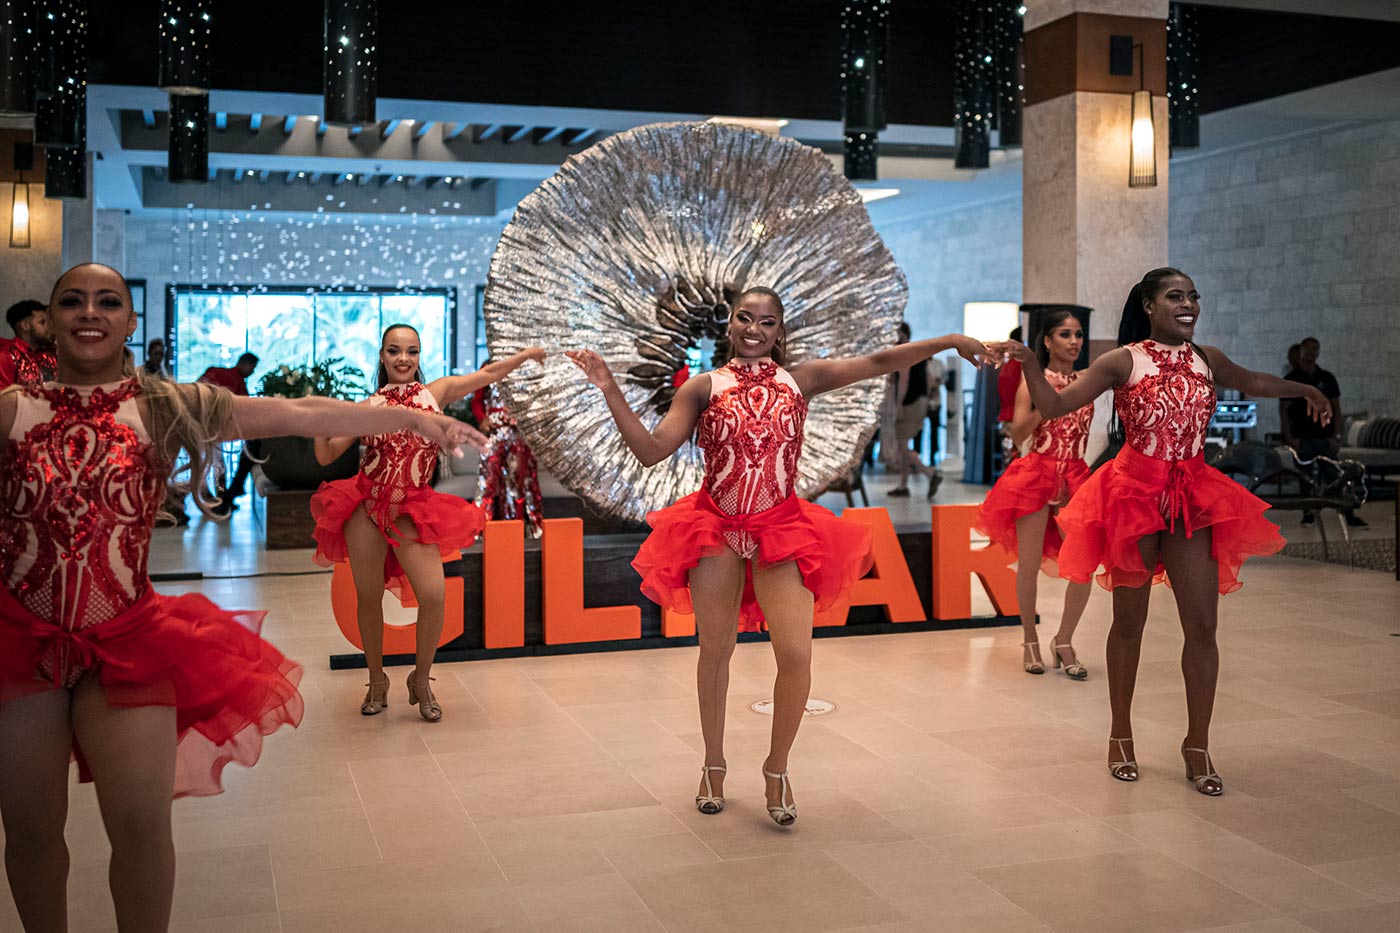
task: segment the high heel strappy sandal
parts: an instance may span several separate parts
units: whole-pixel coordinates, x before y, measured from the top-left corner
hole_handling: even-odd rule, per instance
[[[418,705],[421,717],[426,721],[435,723],[441,720],[443,714],[441,708],[432,691],[430,684],[418,684],[415,679],[416,671],[408,673],[407,686],[410,705]],[[435,679],[430,677],[430,682]]]
[[[1023,666],[1026,673],[1037,675],[1043,674],[1045,669],[1043,663],[1040,659],[1039,646],[1038,642],[1027,642],[1022,645],[1023,648],[1032,648],[1035,650],[1031,653],[1031,660],[1023,662]]]
[[[1181,751],[1185,767],[1186,780],[1192,783],[1199,793],[1210,796],[1218,796],[1223,794],[1223,781],[1215,770],[1208,751],[1205,749],[1185,747],[1184,742]],[[1206,771],[1198,775],[1194,773],[1194,769],[1187,755],[1190,751],[1202,754],[1205,758],[1205,765]]]
[[[706,793],[696,796],[695,801],[697,809],[702,813],[711,815],[720,813],[724,809],[725,801],[723,796],[714,794],[710,779],[710,772],[728,773],[725,766],[702,766],[702,775]]]
[[[387,673],[382,680],[376,681],[372,678],[360,709],[361,714],[365,716],[375,715],[383,711],[388,706],[387,699],[389,680]]]
[[[1054,668],[1059,670],[1063,664],[1064,672],[1069,678],[1080,681],[1087,679],[1088,671],[1078,660],[1077,653],[1073,653],[1071,661],[1064,661],[1059,653],[1061,649],[1068,649],[1073,652],[1072,644],[1058,645],[1053,637],[1051,644]]]
[[[1110,737],[1109,741],[1117,744],[1118,753],[1121,760],[1108,762],[1108,769],[1111,775],[1118,780],[1128,782],[1136,782],[1139,778],[1138,764],[1135,760],[1127,758],[1123,743],[1133,741],[1131,737],[1125,738],[1118,738]]]
[[[771,818],[780,826],[788,826],[795,822],[797,815],[796,804],[788,802],[791,796],[788,780],[788,770],[780,774],[770,773],[765,768],[762,772],[766,778],[780,779],[780,806],[768,804],[767,808]]]

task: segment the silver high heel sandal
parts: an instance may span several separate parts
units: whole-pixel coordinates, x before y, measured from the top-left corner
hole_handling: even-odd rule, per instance
[[[1075,652],[1072,661],[1064,661],[1059,653],[1061,649],[1069,649],[1073,651],[1072,644],[1058,645],[1053,636],[1051,644],[1054,668],[1059,670],[1063,663],[1064,673],[1072,679],[1080,681],[1087,679],[1088,671],[1079,661]]]
[[[416,682],[415,672],[410,672],[407,679],[407,686],[410,705],[418,705],[421,717],[426,721],[435,723],[442,719],[442,709],[431,689],[430,683],[434,678],[428,677],[429,684],[420,684]]]
[[[1185,766],[1185,775],[1187,780],[1192,783],[1199,793],[1210,796],[1218,796],[1223,794],[1223,781],[1215,770],[1208,751],[1205,749],[1185,747],[1184,742],[1181,751]],[[1206,771],[1198,775],[1193,773],[1193,768],[1187,755],[1188,751],[1202,754],[1205,758],[1205,765]]]
[[[1121,781],[1130,782],[1136,782],[1139,777],[1138,763],[1134,760],[1127,758],[1123,743],[1133,741],[1131,737],[1125,738],[1118,738],[1110,737],[1110,742],[1117,743],[1118,753],[1121,760],[1108,762],[1108,770],[1113,777]]]
[[[1038,642],[1031,642],[1023,643],[1022,648],[1035,648],[1031,655],[1031,660],[1022,662],[1026,673],[1037,675],[1043,674],[1045,669],[1039,655],[1039,643]]]
[[[779,779],[781,783],[780,806],[769,804],[767,808],[771,818],[780,826],[788,826],[795,822],[797,815],[796,804],[788,802],[791,796],[788,780],[788,770],[778,774],[768,772],[765,768],[762,772],[765,777]]]
[[[724,809],[725,801],[723,796],[714,794],[710,779],[710,772],[728,773],[726,767],[720,766],[702,766],[702,773],[705,789],[705,794],[697,795],[695,799],[696,807],[700,812],[711,815],[720,813]]]

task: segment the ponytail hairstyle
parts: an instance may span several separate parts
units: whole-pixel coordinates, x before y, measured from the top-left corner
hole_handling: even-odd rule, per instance
[[[1156,298],[1160,291],[1161,282],[1166,278],[1186,275],[1179,270],[1171,267],[1161,267],[1147,272],[1139,283],[1132,288],[1123,308],[1118,337],[1118,346],[1139,342],[1149,338],[1151,331],[1150,319],[1145,309],[1145,302]]]
[[[1037,334],[1034,349],[1037,359],[1042,370],[1047,369],[1049,365],[1049,351],[1046,340],[1052,333],[1057,328],[1068,319],[1078,320],[1071,310],[1061,308],[1049,312],[1043,319]]]
[[[202,512],[217,520],[227,519],[212,512],[218,501],[208,495],[210,475],[223,469],[221,441],[234,435],[236,428],[232,415],[233,397],[228,390],[208,384],[180,384],[137,371],[131,351],[124,349],[123,376],[137,380],[153,451],[164,466],[167,481],[178,492],[189,492]],[[85,265],[97,266],[110,272],[121,282],[128,309],[134,312],[131,292],[123,275],[112,267],[97,263],[85,263],[67,270],[55,283],[49,302],[51,308],[55,302],[62,282],[70,272]],[[176,468],[176,462],[182,452],[187,461]]]
[[[758,295],[768,298],[776,305],[780,324],[780,332],[774,346],[770,352],[770,357],[780,366],[786,366],[786,339],[785,310],[782,300],[776,291],[766,286],[753,286],[745,289],[734,298],[731,308],[736,308],[744,298],[753,295]],[[737,349],[730,343],[726,361],[734,359],[737,355]],[[726,342],[728,342],[726,329]]]
[[[420,342],[420,359],[421,357],[421,336],[414,325],[406,323],[394,323],[385,328],[381,337],[381,351],[388,333],[393,330],[402,328],[412,330]],[[378,363],[377,374],[377,390],[389,384],[387,370],[382,360]],[[425,382],[423,373],[420,366],[414,373],[414,381],[421,383]]]

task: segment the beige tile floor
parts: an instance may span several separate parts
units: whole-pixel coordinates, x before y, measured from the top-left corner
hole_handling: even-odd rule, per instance
[[[224,796],[175,803],[179,863],[174,929],[185,931],[578,930],[882,930],[1387,931],[1400,929],[1400,608],[1400,584],[1382,574],[1277,557],[1249,565],[1243,589],[1222,601],[1222,682],[1212,746],[1229,790],[1218,800],[1197,795],[1183,779],[1176,748],[1184,731],[1178,631],[1169,592],[1157,592],[1140,675],[1136,727],[1143,778],[1136,786],[1113,782],[1103,766],[1107,717],[1102,657],[1110,600],[1096,593],[1075,642],[1092,673],[1087,683],[1022,674],[1016,629],[818,640],[813,693],[838,703],[838,712],[806,722],[791,761],[801,819],[787,831],[766,819],[759,773],[769,722],[746,707],[769,692],[773,664],[766,644],[741,645],[732,664],[727,810],[705,817],[692,808],[701,747],[692,695],[693,648],[443,665],[435,671],[446,720],[429,726],[408,705],[398,669],[388,712],[370,720],[358,715],[364,672],[327,670],[326,655],[344,647],[328,615],[328,576],[267,577],[162,585],[164,590],[196,589],[229,606],[269,608],[265,634],[306,665],[303,727],[271,737],[255,770],[229,769]],[[308,553],[259,551],[245,509],[231,525],[160,533],[154,569],[199,566],[214,574],[308,569]],[[74,931],[115,929],[105,882],[106,847],[90,785],[72,789],[70,893]],[[1047,583],[1041,605],[1047,628],[1058,619],[1059,584]],[[976,501],[978,490],[950,482],[939,501]],[[9,898],[0,895],[0,931],[19,929]],[[1367,507],[1374,526],[1391,518],[1387,502]]]

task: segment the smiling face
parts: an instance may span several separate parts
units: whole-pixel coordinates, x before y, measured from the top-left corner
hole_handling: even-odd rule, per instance
[[[1054,326],[1043,337],[1051,367],[1062,372],[1067,372],[1073,369],[1082,349],[1084,338],[1083,328],[1073,315],[1068,315]]]
[[[1161,280],[1156,295],[1145,300],[1145,309],[1151,323],[1151,339],[1162,343],[1177,344],[1193,340],[1195,326],[1200,314],[1199,295],[1191,279],[1184,275],[1172,275]]]
[[[101,384],[120,380],[126,341],[135,328],[137,321],[131,305],[130,294],[120,274],[105,266],[90,264],[76,267],[60,277],[51,299],[49,315],[58,363],[58,381],[80,384]]]
[[[387,376],[387,383],[393,385],[406,384],[414,381],[419,369],[421,351],[419,335],[412,327],[394,327],[385,332],[379,356]]]
[[[728,329],[728,338],[735,358],[746,360],[770,359],[773,350],[784,332],[781,310],[777,302],[769,296],[757,292],[741,296],[731,313]]]

